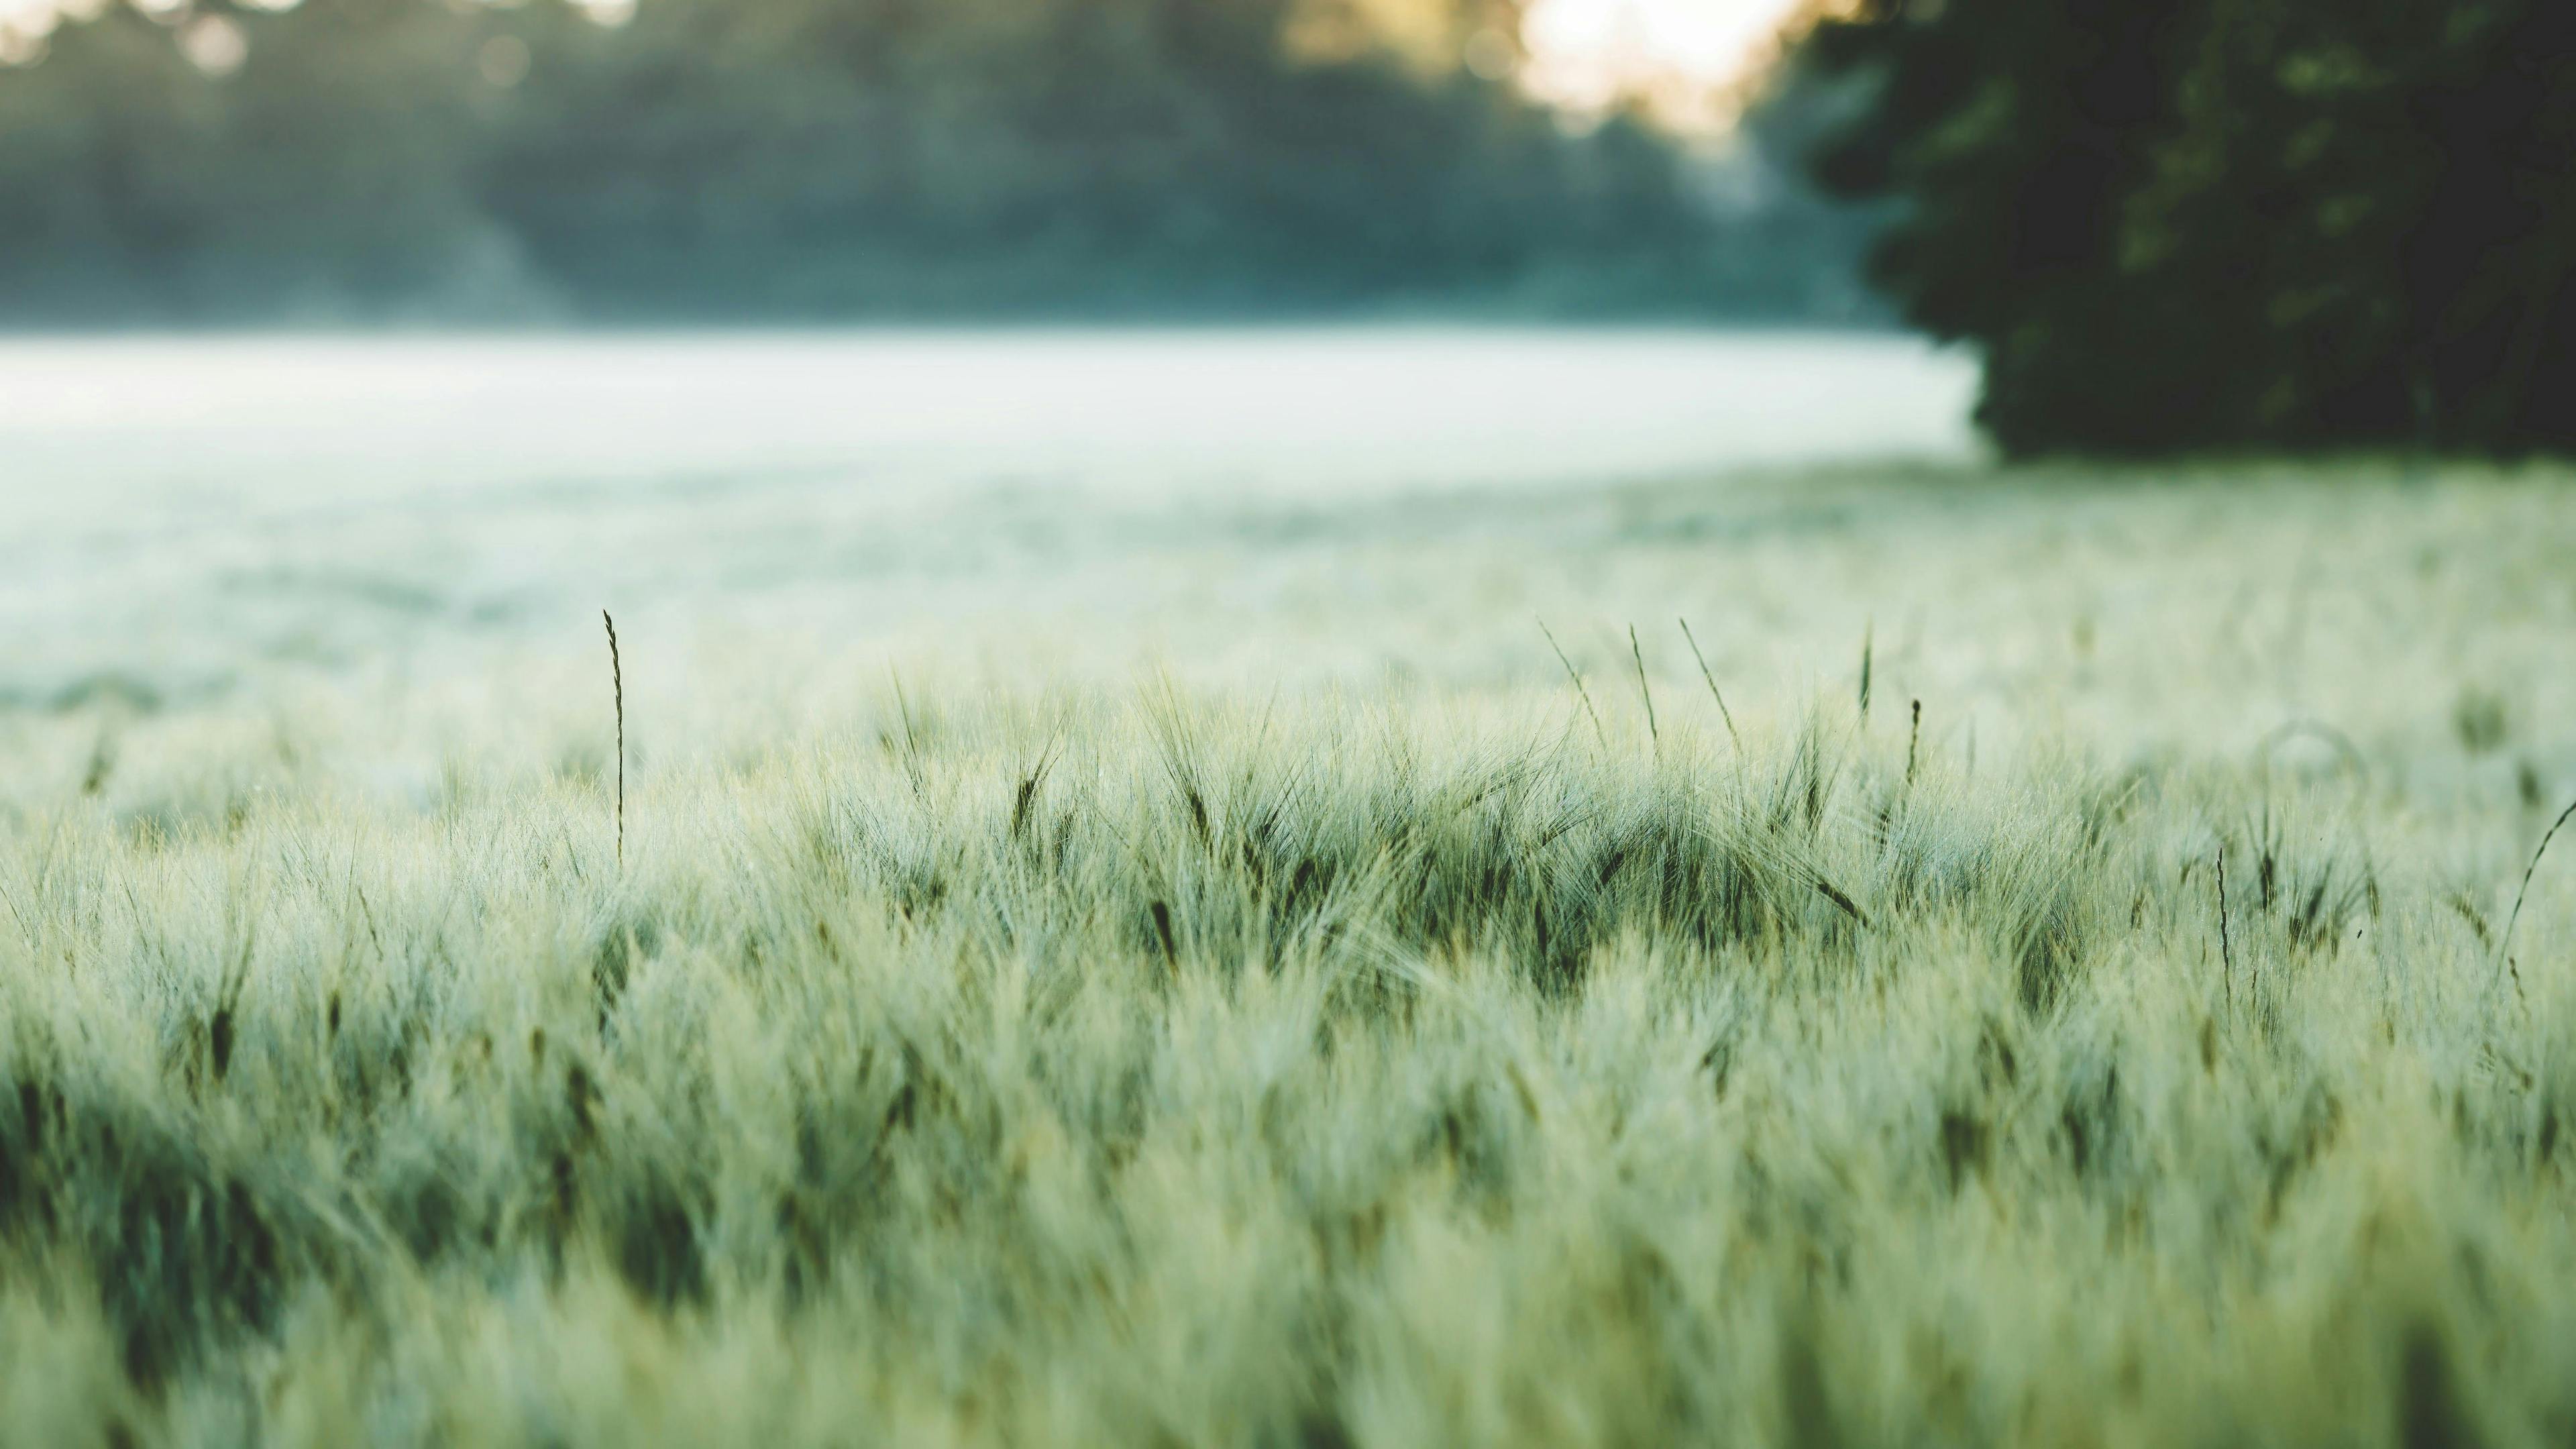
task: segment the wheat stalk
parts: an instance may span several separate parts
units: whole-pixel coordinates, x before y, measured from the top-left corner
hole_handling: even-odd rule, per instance
[[[2543,836],[2528,865],[2505,929],[2498,945],[2499,962],[2497,980],[2501,979],[2512,966],[2509,950],[2515,926],[2525,903],[2531,881],[2541,860],[2558,833],[2576,814],[2576,803],[2571,803]]]
[[[1658,755],[1660,748],[1660,735],[1646,669],[1643,663],[1641,646],[1633,623],[1628,630],[1632,648],[1632,654],[1649,723],[1650,739]]]
[[[616,793],[615,798],[616,858],[621,871],[623,863],[625,785],[625,766],[622,671],[617,635],[612,616],[604,609],[603,616],[612,664],[612,680],[616,727]]]
[[[2216,855],[2216,890],[2222,952],[2223,981],[2229,1017],[2233,1019],[2233,971],[2226,885],[2226,848],[2222,839]]]
[[[1595,729],[1597,739],[1606,746],[1606,730],[1579,673],[1541,618],[1538,623],[1543,635],[1567,672]]]
[[[1677,619],[1705,681],[1721,713],[1721,717],[1740,756],[1743,747],[1739,732],[1712,672],[1685,619]]]

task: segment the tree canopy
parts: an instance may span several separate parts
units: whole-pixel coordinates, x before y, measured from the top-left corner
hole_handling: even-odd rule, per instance
[[[1912,322],[1984,352],[1983,424],[2011,452],[2405,445],[2490,453],[2576,446],[2576,292],[2576,8],[2556,0],[1945,0],[1869,0],[1853,15],[1818,27],[1805,61],[1866,90],[1868,102],[1815,156],[1819,175],[1839,193],[1896,203],[1872,270]]]

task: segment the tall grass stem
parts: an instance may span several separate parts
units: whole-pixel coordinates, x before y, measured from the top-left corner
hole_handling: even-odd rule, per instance
[[[1642,650],[1635,628],[1632,623],[1628,629],[1634,662],[1649,724],[1650,738],[1656,753],[1660,754],[1660,734],[1646,669],[1642,659]]]
[[[1705,681],[1720,711],[1721,718],[1740,756],[1743,748],[1741,737],[1720,689],[1686,620],[1677,619]]]
[[[1591,699],[1579,672],[1541,618],[1537,624],[1568,674],[1595,729],[1597,738],[1602,744],[1607,745],[1606,729]]]
[[[604,609],[603,616],[612,664],[612,681],[615,722],[616,773],[615,800],[616,860],[622,872],[625,828],[625,759],[622,668],[617,634],[612,616]]]
[[[2528,864],[2506,927],[2499,941],[2497,977],[2499,981],[2511,964],[2510,946],[2514,931],[2527,897],[2530,884],[2543,857],[2561,829],[2566,826],[2571,818],[2576,818],[2576,802],[2572,802],[2543,836]]]

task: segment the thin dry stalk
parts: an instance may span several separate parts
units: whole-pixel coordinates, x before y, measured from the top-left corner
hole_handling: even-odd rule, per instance
[[[1642,658],[1642,651],[1633,623],[1628,629],[1632,648],[1632,654],[1649,723],[1650,739],[1658,755],[1660,751],[1660,735],[1646,670]]]
[[[2516,923],[2526,900],[2530,884],[2543,857],[2558,833],[2576,814],[2576,803],[2571,803],[2544,835],[2529,862],[2506,926],[2498,946],[2498,980],[2512,966],[2509,950]]]
[[[2230,937],[2225,870],[2226,852],[2223,840],[2219,845],[2216,861],[2216,887],[2222,951],[2223,980],[2226,1006],[2232,1020],[2234,1014],[2232,948]]]
[[[925,768],[918,731],[898,669],[890,664],[889,675],[898,705],[899,714],[903,728],[903,762],[907,780],[917,798],[926,796]]]
[[[1677,619],[1705,681],[1720,711],[1722,719],[1739,754],[1743,748],[1741,738],[1721,691],[1685,619]]]
[[[1541,618],[1537,624],[1568,674],[1595,729],[1597,738],[1606,746],[1606,730],[1579,673]]]
[[[615,808],[616,836],[616,858],[621,871],[623,862],[625,786],[625,762],[622,684],[622,665],[613,617],[604,609],[603,616],[612,662],[612,680],[616,727],[616,785]]]

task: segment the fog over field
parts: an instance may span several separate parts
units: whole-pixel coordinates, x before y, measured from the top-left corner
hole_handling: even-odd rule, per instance
[[[0,431],[14,484],[0,495],[0,694],[27,717],[118,700],[252,715],[350,707],[373,730],[418,735],[440,690],[584,721],[596,713],[594,613],[613,608],[638,646],[639,747],[660,754],[773,733],[772,707],[853,708],[897,671],[965,689],[1124,688],[1160,672],[1218,687],[1550,693],[1563,685],[1541,618],[1595,670],[1625,657],[1624,628],[1642,628],[1650,667],[1695,683],[1672,622],[1684,615],[1743,702],[1799,712],[1814,692],[1846,685],[1871,634],[1883,690],[1924,697],[1936,736],[2062,734],[2085,750],[2237,750],[2283,726],[2322,723],[2414,752],[2442,736],[2462,692],[2503,695],[2535,727],[2567,696],[2551,630],[2567,604],[2554,473],[2376,464],[1989,470],[1966,429],[1970,362],[1910,340],[1778,334],[1348,330],[833,334],[779,338],[113,340],[0,344]]]
[[[11,454],[75,463],[89,479],[185,481],[200,498],[350,496],[349,470],[378,501],[424,486],[666,482],[714,470],[754,483],[768,470],[842,470],[841,482],[885,489],[1021,481],[1116,495],[1176,483],[1205,494],[1307,497],[1399,485],[1588,482],[1646,472],[1873,456],[1965,457],[1972,364],[1914,339],[1863,333],[1352,328],[1149,331],[1016,330],[713,335],[337,336],[188,340],[0,340]]]
[[[2576,524],[2567,469],[2415,460],[1996,466],[1970,439],[1971,365],[1911,341],[1770,334],[1351,331],[547,339],[14,340],[0,348],[0,1444],[1131,1444],[1349,1445],[2563,1443],[2576,1431],[2576,1223],[2576,858],[2533,855],[2576,790]]]
[[[1056,648],[1079,632],[1131,662],[1175,602],[1175,568],[1244,609],[1264,606],[1233,574],[1249,554],[1283,587],[1318,540],[1363,518],[1475,516],[1506,533],[1609,482],[1668,480],[1757,465],[1881,457],[1966,459],[1967,364],[1911,340],[1685,332],[1210,331],[1166,333],[935,333],[728,339],[103,341],[0,343],[0,438],[16,485],[0,498],[0,609],[26,644],[0,664],[0,690],[41,701],[105,674],[158,690],[236,690],[247,678],[406,668],[429,654],[474,674],[515,653],[558,647],[562,628],[602,605],[706,632],[739,624],[880,648],[909,624],[939,624],[943,656],[971,629],[1007,628]]]

